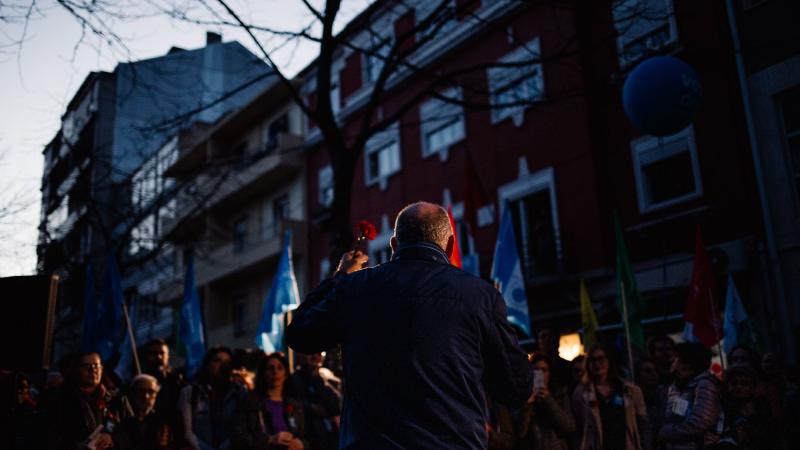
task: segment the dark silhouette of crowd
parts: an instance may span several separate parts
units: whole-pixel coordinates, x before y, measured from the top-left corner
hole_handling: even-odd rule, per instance
[[[27,449],[168,450],[337,449],[340,412],[344,387],[336,351],[313,355],[274,353],[221,347],[209,348],[198,371],[190,378],[170,365],[170,348],[164,340],[152,340],[138,350],[141,372],[124,381],[93,352],[76,353],[60,360],[57,369],[31,378],[21,372],[0,372],[4,400],[1,419],[3,436],[0,448]],[[524,407],[512,409],[487,397],[488,449],[616,450],[751,449],[790,449],[798,442],[800,407],[797,386],[790,380],[780,355],[770,351],[761,355],[746,346],[735,346],[727,355],[724,370],[711,371],[712,353],[699,343],[677,343],[665,335],[651,337],[630,368],[622,348],[595,343],[572,362],[558,356],[558,329],[546,326],[538,332],[538,347],[530,355],[530,367],[534,377],[534,388]]]

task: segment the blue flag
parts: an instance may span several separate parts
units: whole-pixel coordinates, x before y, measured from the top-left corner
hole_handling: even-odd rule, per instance
[[[521,265],[518,253],[513,225],[511,217],[510,207],[506,205],[502,218],[495,248],[494,257],[491,273],[491,279],[504,298],[506,303],[509,322],[519,327],[529,336],[531,335],[527,298],[525,290],[525,284],[521,269]]]
[[[184,292],[180,315],[178,336],[185,350],[185,364],[187,376],[192,377],[199,367],[206,352],[204,329],[200,305],[200,301],[195,282],[195,275],[193,259],[191,252],[188,257],[184,286]]]
[[[106,260],[106,266],[100,298],[96,305],[93,329],[93,344],[91,350],[97,352],[100,356],[101,360],[105,361],[109,359],[119,347],[123,334],[123,313],[122,309],[123,297],[120,276],[113,254],[109,253]]]
[[[120,348],[120,357],[114,372],[124,381],[129,381],[132,377],[133,373],[132,368],[134,357],[131,344],[130,336],[126,329],[124,333],[124,338]],[[137,320],[136,319],[136,312],[135,303],[131,303],[129,310],[130,312],[129,317],[131,328],[135,332]]]
[[[272,285],[264,302],[262,313],[256,336],[256,343],[264,352],[283,351],[284,316],[285,312],[299,305],[299,293],[296,278],[294,274],[291,252],[291,230],[286,230],[283,249],[276,272],[273,278]]]
[[[724,316],[723,330],[724,336],[724,350],[726,354],[730,352],[732,348],[738,345],[744,345],[758,351],[760,348],[758,336],[745,310],[731,275],[729,275]]]
[[[81,346],[81,350],[87,352],[95,350],[95,326],[97,322],[96,318],[97,308],[94,288],[94,276],[91,263],[87,263],[86,270],[84,296],[83,318],[82,323]]]

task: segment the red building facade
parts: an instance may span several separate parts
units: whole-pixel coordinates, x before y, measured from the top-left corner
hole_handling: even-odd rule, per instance
[[[691,275],[695,228],[701,227],[720,278],[732,273],[754,314],[762,291],[758,244],[761,239],[759,211],[725,12],[720,3],[683,0],[640,2],[452,2],[453,20],[443,25],[444,32],[421,50],[419,71],[398,75],[383,99],[380,114],[389,115],[428,85],[431,75],[462,71],[436,93],[457,102],[444,102],[430,95],[403,114],[398,122],[370,139],[353,178],[352,222],[365,219],[377,224],[379,236],[369,247],[372,264],[389,259],[388,240],[396,213],[406,204],[422,199],[451,206],[459,223],[462,253],[477,255],[480,276],[488,277],[502,209],[511,208],[534,328],[545,321],[571,329],[581,328],[577,286],[585,279],[602,324],[612,325],[620,320],[612,301],[616,295],[614,217],[618,216],[647,306],[648,329],[674,332],[679,326]],[[694,125],[676,135],[661,140],[638,133],[624,116],[620,94],[629,69],[650,54],[672,54],[696,67],[703,85],[704,101]],[[328,236],[325,219],[332,193],[332,174],[321,136],[311,123],[308,133],[308,203],[311,217],[309,278],[313,287],[336,262],[328,260]],[[334,64],[334,106],[346,131],[353,132],[378,62],[374,56],[346,50]],[[344,39],[393,38],[421,21],[428,1],[413,9],[388,5],[369,8],[344,30]]]

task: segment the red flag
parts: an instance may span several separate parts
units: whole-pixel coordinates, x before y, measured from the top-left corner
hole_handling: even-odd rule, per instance
[[[696,251],[689,295],[684,314],[684,319],[693,325],[693,333],[703,345],[709,348],[716,344],[721,339],[721,323],[719,319],[719,309],[714,295],[715,289],[715,283],[707,251],[704,245],[699,225],[696,232]]]
[[[452,212],[451,206],[448,206],[448,214],[454,239],[454,243],[453,252],[450,258],[451,264],[459,268],[462,268],[461,256],[459,246],[459,240],[455,222]]]

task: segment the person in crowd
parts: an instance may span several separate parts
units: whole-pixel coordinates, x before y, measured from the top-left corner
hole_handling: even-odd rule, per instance
[[[758,376],[756,371],[744,365],[730,367],[725,373],[724,392],[723,396],[724,426],[719,446],[724,448],[724,444],[732,444],[735,448],[756,449],[764,450],[777,448],[780,441],[780,434],[774,431],[775,420],[770,414],[768,406],[764,400],[756,397],[756,391]]]
[[[572,364],[568,361],[560,357],[558,350],[560,343],[561,330],[551,325],[545,325],[538,330],[537,335],[537,347],[539,352],[549,357],[552,364],[552,370],[554,382],[558,384],[562,384],[571,392],[577,384],[573,384],[572,369]]]
[[[288,345],[300,353],[315,353],[342,345],[345,387],[339,446],[346,448],[482,448],[487,446],[485,387],[494,401],[515,407],[523,405],[532,392],[532,375],[526,353],[519,346],[514,330],[507,320],[505,303],[499,292],[483,280],[452,266],[449,259],[455,243],[447,212],[440,206],[422,201],[407,206],[398,214],[390,244],[394,254],[389,262],[364,269],[368,257],[358,250],[344,253],[334,276],[310,293],[296,311],[286,331]]]
[[[675,355],[675,343],[672,338],[664,334],[660,334],[651,338],[648,343],[648,349],[649,355],[655,365],[658,372],[659,380],[660,385],[667,387],[672,383],[672,365]]]
[[[728,366],[732,367],[739,366],[745,366],[757,371],[760,367],[760,358],[757,352],[749,347],[742,345],[736,345],[728,352],[727,357]]]
[[[781,356],[775,352],[765,352],[761,361],[761,379],[757,387],[756,395],[764,398],[770,409],[771,415],[778,420],[783,429],[783,439],[787,442],[800,442],[800,393],[797,385],[787,379]]]
[[[488,436],[488,450],[514,450],[518,448],[515,429],[511,412],[508,407],[496,402],[492,402],[491,398],[487,398],[487,402],[488,420],[485,425],[485,429]]]
[[[584,372],[586,368],[586,355],[577,355],[571,362],[571,367],[572,385],[577,386],[581,382]]]
[[[534,391],[523,408],[515,413],[517,448],[536,449],[569,450],[569,437],[576,432],[576,426],[571,413],[570,398],[567,388],[553,380],[551,369],[551,358],[543,354],[537,354],[532,360],[532,368],[535,374],[534,379],[539,381],[534,386]]]
[[[246,391],[239,385],[232,382],[230,378],[231,351],[225,347],[217,347],[209,350],[204,357],[195,380],[180,391],[178,406],[181,414],[185,439],[189,447],[195,450],[230,449],[236,409],[246,396]]]
[[[124,396],[113,394],[102,384],[103,365],[99,355],[93,352],[82,352],[69,359],[65,384],[53,404],[48,405],[47,418],[48,448],[71,450],[83,447],[105,450],[113,447],[112,434],[116,426],[132,414],[130,406]]]
[[[175,448],[172,429],[159,415],[155,414],[155,410],[160,389],[160,385],[155,377],[147,374],[139,374],[132,378],[129,389],[129,397],[134,414],[120,423],[114,430],[112,436],[114,444],[114,450],[165,450]]]
[[[660,376],[657,365],[653,359],[646,358],[638,361],[636,372],[636,380],[643,394],[647,410],[648,417],[651,427],[653,437],[657,436],[663,422],[664,412],[666,407],[667,387],[660,384]],[[656,444],[654,439],[653,444]]]
[[[658,441],[667,449],[700,449],[714,444],[719,441],[722,425],[721,420],[721,386],[717,378],[710,372],[711,352],[699,343],[681,343],[675,346],[676,357],[673,363],[674,382],[669,388],[667,395],[667,407],[663,424],[658,435]]]
[[[622,379],[619,375],[619,370],[610,352],[605,346],[598,344],[591,347],[587,355],[585,376],[582,381],[576,388],[572,398],[573,409],[580,438],[577,447],[582,450],[594,449],[601,450],[623,449],[628,450],[650,449],[652,439],[643,395],[639,387]]]
[[[233,442],[233,448],[240,450],[285,449],[292,450],[302,450],[308,447],[308,443],[303,440],[305,429],[305,410],[302,400],[294,393],[293,386],[289,381],[289,363],[282,353],[275,352],[268,355],[262,360],[257,372],[255,390],[249,393],[243,404],[237,412]]]
[[[178,401],[181,390],[187,385],[182,374],[170,366],[170,348],[163,339],[157,338],[144,344],[140,350],[142,369],[143,373],[155,377],[160,387],[155,407],[155,414],[159,416],[159,420],[169,426],[176,439],[181,440],[184,433],[182,420],[178,408]]]
[[[306,422],[308,439],[311,444],[312,450],[321,449],[338,449],[338,424],[340,411],[341,395],[337,387],[330,382],[330,377],[325,377],[322,368],[324,357],[324,353],[305,354],[295,353],[299,368],[291,376],[290,380],[296,393],[302,398],[306,414]]]

